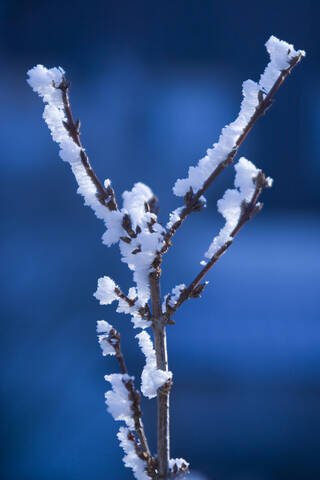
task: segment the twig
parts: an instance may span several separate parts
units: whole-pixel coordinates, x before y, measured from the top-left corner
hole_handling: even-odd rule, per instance
[[[160,252],[163,256],[171,245],[171,240],[175,233],[179,229],[183,222],[192,212],[201,210],[203,203],[200,198],[223,170],[232,163],[241,145],[257,121],[272,105],[274,96],[286,78],[301,59],[301,53],[291,60],[289,67],[281,72],[278,78],[268,93],[264,98],[262,91],[259,92],[259,104],[257,107],[255,112],[241,134],[236,143],[235,147],[221,163],[216,168],[206,180],[201,188],[195,194],[191,188],[185,197],[185,206],[179,216],[180,218],[173,224],[164,237],[164,245]]]
[[[114,191],[110,185],[105,189],[99,180],[90,163],[87,155],[82,145],[80,137],[80,120],[74,121],[69,98],[69,90],[71,83],[67,81],[64,75],[60,84],[56,88],[61,90],[62,94],[62,99],[64,107],[64,111],[67,119],[63,124],[69,135],[80,148],[80,155],[81,161],[86,171],[96,188],[97,192],[96,196],[101,204],[105,206],[110,210],[117,210],[118,208],[116,203]]]
[[[128,392],[128,397],[131,402],[131,408],[135,426],[135,430],[140,442],[140,446],[136,441],[134,435],[131,435],[130,440],[134,441],[137,455],[147,463],[147,471],[151,474],[154,479],[156,475],[155,470],[156,462],[150,453],[150,451],[144,429],[144,426],[142,420],[142,414],[140,406],[140,401],[141,395],[135,388],[132,378],[122,381]],[[122,374],[129,376],[123,353],[121,348],[120,335],[115,329],[111,329],[106,339],[113,348],[115,352]]]
[[[117,296],[121,299],[125,301],[129,306],[129,307],[133,307],[135,305],[136,299],[137,298],[131,299],[126,295],[123,293],[119,287],[116,287],[114,290]]]
[[[170,318],[173,314],[184,302],[190,298],[199,296],[207,283],[200,284],[201,281],[213,266],[221,257],[234,241],[230,240],[221,246],[190,284],[190,285],[183,290],[182,291],[177,301],[173,307],[167,305],[167,317]],[[256,214],[261,211],[263,204],[257,202],[264,188],[269,188],[269,184],[265,176],[262,171],[259,171],[258,175],[255,180],[256,188],[249,203],[244,202],[242,206],[242,210],[237,224],[229,236],[234,239],[244,225]]]

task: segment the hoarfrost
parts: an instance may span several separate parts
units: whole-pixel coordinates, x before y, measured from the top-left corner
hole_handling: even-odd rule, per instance
[[[112,415],[115,420],[124,421],[127,425],[130,430],[134,430],[134,422],[131,407],[132,403],[128,398],[128,391],[123,383],[134,379],[126,374],[111,374],[109,375],[105,375],[105,380],[109,382],[112,386],[112,390],[105,392],[105,398],[108,412]]]
[[[108,276],[104,276],[104,277],[98,279],[98,286],[97,290],[94,294],[94,295],[99,301],[101,305],[107,305],[112,303],[113,301],[118,299],[118,296],[115,290],[117,288],[118,288],[114,281],[109,277]]]
[[[120,445],[124,451],[125,455],[123,459],[125,466],[132,469],[134,475],[137,480],[150,480],[150,478],[147,474],[145,470],[145,462],[137,456],[134,444],[128,437],[130,433],[129,428],[121,427],[117,436],[120,442]]]
[[[97,320],[97,328],[96,328],[98,335],[98,339],[100,346],[101,347],[103,356],[110,355],[115,355],[115,351],[113,347],[108,341],[108,336],[110,332],[113,328],[109,323],[103,320],[99,320],[98,322]]]
[[[145,331],[143,331],[136,335],[136,337],[139,341],[139,345],[146,358],[146,363],[143,370],[141,377],[142,382],[141,389],[143,394],[150,399],[156,397],[157,393],[157,390],[169,380],[172,379],[172,372],[163,370],[157,369],[156,358],[155,350],[154,350],[150,335]]]
[[[110,210],[99,202],[97,195],[97,188],[88,174],[81,160],[81,151],[86,151],[77,145],[69,135],[64,125],[67,123],[61,91],[58,87],[63,80],[65,71],[60,68],[54,68],[48,69],[41,65],[38,65],[28,71],[28,82],[32,89],[40,95],[46,105],[43,116],[51,132],[53,138],[60,146],[59,154],[62,159],[69,163],[78,184],[78,191],[84,198],[84,203],[92,208],[98,218],[103,220],[107,228],[102,238],[103,244],[110,246],[120,241],[120,249],[123,261],[134,272],[133,276],[137,286],[137,292],[140,306],[144,306],[148,301],[150,297],[148,278],[154,258],[163,245],[163,236],[165,229],[157,222],[155,214],[151,212],[146,207],[148,203],[154,196],[150,188],[140,182],[135,184],[131,191],[124,191],[123,196],[123,208],[119,210]],[[127,232],[122,225],[125,214],[129,214],[132,221],[133,237],[128,239],[129,243],[124,242],[119,239],[127,236]],[[106,189],[111,186],[111,182],[108,178],[104,183]],[[139,231],[135,233],[136,228],[139,227]]]
[[[239,114],[235,121],[223,128],[221,134],[217,143],[207,150],[207,155],[201,159],[196,167],[190,167],[187,178],[177,180],[173,188],[174,195],[183,196],[192,188],[195,193],[201,189],[205,181],[221,162],[225,160],[228,156],[236,147],[236,143],[246,126],[249,122],[259,104],[259,100],[258,95],[261,90],[264,94],[268,93],[283,70],[288,68],[291,60],[298,55],[304,56],[305,52],[301,50],[295,51],[293,46],[272,36],[266,43],[266,47],[270,57],[270,61],[260,79],[259,84],[249,79],[243,83],[243,98]]]
[[[205,257],[210,259],[220,248],[228,242],[233,240],[231,234],[238,222],[241,214],[241,208],[243,201],[250,201],[255,190],[255,185],[254,180],[260,171],[254,166],[254,164],[243,157],[241,157],[235,166],[236,174],[234,183],[236,188],[227,190],[222,198],[217,202],[218,210],[226,220],[224,227],[220,230],[219,235],[214,238],[209,248],[205,254]],[[269,177],[267,180],[269,185],[273,184],[272,181]]]
[[[186,285],[184,284],[180,284],[178,285],[172,289],[171,294],[167,294],[164,298],[164,300],[162,304],[162,311],[165,312],[166,310],[166,304],[168,296],[170,295],[169,306],[174,307],[179,298],[181,293],[186,287]]]
[[[185,460],[182,458],[177,458],[173,459],[170,459],[169,462],[169,467],[170,471],[174,471],[173,470],[175,466],[176,465],[178,469],[179,470],[184,468],[189,467],[189,463]]]

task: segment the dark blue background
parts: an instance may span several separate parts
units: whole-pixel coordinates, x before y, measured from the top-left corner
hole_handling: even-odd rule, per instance
[[[182,177],[216,139],[222,127],[234,119],[239,110],[242,80],[259,77],[268,59],[263,45],[271,33],[306,50],[308,55],[280,90],[274,105],[251,134],[241,152],[275,179],[274,188],[264,194],[265,210],[242,231],[235,244],[209,275],[210,283],[202,299],[188,302],[176,316],[177,325],[169,328],[169,353],[175,381],[172,396],[172,456],[183,456],[210,480],[303,480],[320,478],[319,441],[320,417],[319,283],[320,277],[319,233],[320,180],[319,143],[320,115],[319,65],[319,7],[316,1],[178,1],[3,1],[0,5],[0,58],[1,150],[2,262],[1,401],[2,405],[1,476],[4,480],[122,480],[131,478],[131,473],[123,468],[116,436],[118,426],[105,411],[103,395],[107,387],[102,376],[117,369],[115,361],[102,358],[95,337],[95,320],[104,318],[121,330],[131,372],[138,376],[143,364],[128,317],[118,317],[112,307],[100,307],[92,296],[98,277],[108,273],[125,289],[132,285],[115,247],[108,251],[99,241],[104,229],[75,193],[75,183],[67,166],[62,163],[41,116],[44,107],[25,82],[26,70],[38,63],[63,66],[72,80],[72,102],[75,114],[81,118],[83,141],[99,177],[111,177],[118,194],[140,180],[150,185],[160,198],[161,220],[165,223],[169,211],[180,204],[170,191],[178,175]],[[208,194],[208,208],[185,223],[163,265],[163,294],[180,282],[188,283],[198,271],[203,252],[222,224],[214,203],[233,180],[232,168],[219,179]],[[155,450],[155,401],[144,402],[146,428]]]

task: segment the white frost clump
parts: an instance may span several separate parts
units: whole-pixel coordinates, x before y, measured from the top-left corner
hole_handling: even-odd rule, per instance
[[[179,298],[181,293],[186,287],[186,285],[184,284],[180,284],[178,285],[172,289],[170,296],[169,305],[172,307],[174,307]],[[162,304],[162,311],[165,312],[166,310],[166,302],[169,295],[168,293],[164,298],[164,300]]]
[[[146,185],[141,182],[137,182],[134,186],[131,191],[127,191],[123,192],[122,196],[123,200],[123,208],[129,213],[132,220],[134,230],[138,225],[140,226],[146,219],[146,215],[145,204],[153,197],[153,193],[151,189]],[[150,220],[150,216],[148,215],[148,216]]]
[[[186,286],[185,284],[180,284],[178,285],[172,289],[171,297],[169,303],[172,307],[173,307],[179,298],[182,290],[183,290],[187,287]]]
[[[120,445],[124,451],[125,455],[123,459],[125,466],[132,469],[134,475],[137,480],[150,480],[150,478],[147,474],[145,470],[145,462],[137,456],[134,444],[131,440],[129,440],[128,436],[130,432],[128,428],[121,427],[117,436],[120,442]]]
[[[218,211],[222,214],[226,221],[224,227],[220,230],[219,235],[215,237],[208,250],[205,254],[205,257],[210,259],[225,243],[232,240],[231,234],[238,222],[241,214],[241,206],[243,201],[250,202],[255,190],[255,184],[253,180],[257,177],[259,170],[254,165],[254,164],[243,157],[241,157],[235,166],[236,174],[234,183],[236,188],[227,190],[222,199],[217,201]],[[268,178],[267,181],[271,187],[272,180]]]
[[[148,301],[150,297],[149,279],[150,267],[158,251],[160,251],[163,245],[163,236],[165,229],[157,222],[157,218],[155,214],[146,210],[145,206],[154,196],[150,188],[140,182],[135,184],[131,191],[125,191],[122,196],[123,198],[123,208],[121,212],[129,214],[132,221],[132,227],[134,232],[138,226],[141,230],[135,238],[131,238],[131,243],[120,242],[120,249],[122,257],[122,261],[128,265],[129,269],[134,272],[133,277],[137,285],[138,307],[144,306]]]
[[[274,36],[271,36],[265,45],[270,56],[270,61],[261,77],[259,83],[264,92],[268,93],[272,87],[282,71],[286,69],[290,66],[290,61],[299,55],[305,56],[305,51],[301,50],[295,52],[294,46],[278,39]]]
[[[279,76],[281,71],[289,67],[289,63],[291,59],[299,55],[305,56],[305,51],[295,51],[292,45],[271,36],[266,44],[267,49],[270,56],[270,61],[260,79],[259,84],[249,79],[243,83],[243,98],[239,114],[235,121],[223,128],[218,141],[213,147],[207,150],[207,155],[201,159],[196,167],[190,167],[188,173],[188,177],[184,179],[178,179],[173,188],[174,195],[183,196],[192,188],[195,193],[202,187],[204,182],[223,160],[224,161],[236,146],[237,141],[250,120],[259,104],[258,94],[261,90],[264,94],[268,93]]]
[[[109,334],[113,327],[107,322],[103,320],[99,320],[98,322],[97,320],[97,328],[96,328],[98,335],[98,339],[100,346],[101,347],[103,356],[110,355],[115,355],[115,351],[112,345],[108,342],[107,338]]]
[[[169,221],[166,226],[168,230],[169,229],[176,223],[176,222],[180,220],[180,215],[183,210],[184,207],[179,207],[171,212],[169,215]]]
[[[164,371],[157,368],[156,360],[156,356],[150,336],[146,331],[143,331],[136,336],[139,342],[139,345],[146,358],[146,363],[143,370],[141,377],[142,382],[141,385],[141,389],[143,394],[150,399],[157,396],[157,390],[169,380],[172,379],[172,372],[168,371]]]
[[[143,319],[140,315],[138,311],[140,306],[142,306],[139,300],[131,307],[124,299],[119,298],[118,301],[117,313],[123,313],[131,315],[131,320],[133,324],[134,328],[140,328],[142,329],[150,327],[150,321]],[[137,289],[134,287],[130,287],[127,297],[132,300],[136,299],[137,295]]]
[[[169,467],[170,471],[174,471],[173,470],[176,464],[177,467],[179,471],[183,467],[189,467],[189,463],[185,460],[182,458],[177,458],[175,459],[170,459],[169,462]]]
[[[94,295],[99,301],[101,305],[107,305],[112,303],[113,301],[118,299],[118,297],[115,291],[117,287],[117,286],[113,280],[109,277],[108,276],[104,276],[104,277],[98,279],[98,286],[97,290],[94,294]]]
[[[131,315],[131,319],[134,325],[134,328],[140,328],[144,329],[150,326],[150,321],[143,319],[139,313],[139,309],[142,305],[141,301],[137,298],[137,290],[134,286],[130,288],[127,296],[130,300],[138,299],[132,306],[128,304],[128,302],[122,298],[121,299],[115,291],[115,289],[119,288],[111,278],[107,276],[105,276],[98,279],[98,284],[97,291],[93,294],[99,301],[101,305],[106,305],[111,304],[114,300],[118,301],[117,313],[123,313]]]
[[[108,407],[107,409],[112,416],[115,420],[124,421],[131,430],[135,429],[134,428],[134,421],[132,415],[131,402],[128,398],[128,391],[123,383],[134,379],[126,374],[111,374],[109,375],[105,375],[105,380],[109,382],[113,389],[105,393],[106,403]]]

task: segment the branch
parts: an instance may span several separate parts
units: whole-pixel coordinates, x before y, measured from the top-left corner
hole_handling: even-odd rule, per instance
[[[240,147],[248,135],[259,118],[265,114],[268,109],[272,106],[273,98],[286,78],[288,77],[292,70],[298,63],[304,54],[301,52],[291,60],[288,68],[283,69],[267,95],[264,95],[263,91],[259,89],[258,98],[259,102],[254,113],[242,132],[235,144],[234,148],[230,151],[226,158],[221,162],[218,165],[205,181],[200,189],[195,194],[191,187],[184,198],[185,206],[179,216],[180,218],[176,221],[172,225],[164,236],[164,240],[165,244],[161,250],[161,255],[167,252],[168,249],[171,245],[171,239],[187,217],[193,212],[201,210],[204,204],[201,198],[215,180],[224,170],[228,166],[232,163]]]
[[[176,303],[172,307],[167,301],[167,317],[170,318],[184,302],[190,298],[196,298],[200,296],[207,283],[200,284],[201,281],[213,266],[221,257],[234,241],[230,240],[223,244],[211,258],[209,261],[189,285],[181,293]],[[242,210],[237,224],[229,236],[234,239],[244,225],[255,215],[261,211],[263,204],[257,202],[264,188],[269,188],[270,185],[263,172],[260,170],[254,181],[256,186],[250,201],[248,203],[244,201],[242,204]]]
[[[106,189],[105,189],[99,180],[90,163],[87,155],[82,145],[80,138],[80,120],[74,121],[69,98],[69,90],[71,83],[66,80],[64,75],[61,82],[57,87],[53,81],[53,86],[62,91],[62,100],[63,102],[65,115],[67,119],[63,124],[69,135],[75,143],[76,145],[80,147],[80,155],[81,161],[88,175],[95,186],[97,192],[96,196],[100,203],[105,206],[110,210],[118,210],[113,189],[109,184]]]
[[[167,319],[162,313],[161,297],[160,292],[160,269],[152,271],[149,276],[152,307],[152,323],[154,335],[157,368],[164,371],[168,371],[168,357],[167,352],[166,329]],[[159,479],[167,479],[169,467],[170,451],[170,422],[169,409],[170,391],[172,383],[170,380],[157,390],[158,412],[158,447],[157,452],[159,475]]]
[[[153,479],[155,476],[155,467],[156,463],[150,452],[142,420],[142,413],[140,405],[140,393],[135,389],[132,378],[129,376],[124,356],[121,348],[120,333],[112,328],[106,338],[107,342],[112,346],[115,352],[122,374],[128,376],[128,380],[122,380],[124,385],[128,392],[128,397],[131,402],[131,408],[134,422],[135,430],[140,441],[140,445],[135,441],[135,437],[131,434],[130,440],[134,441],[137,455],[147,463],[147,472],[153,472],[152,477]]]

